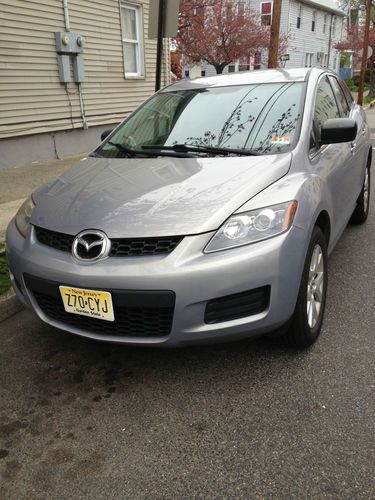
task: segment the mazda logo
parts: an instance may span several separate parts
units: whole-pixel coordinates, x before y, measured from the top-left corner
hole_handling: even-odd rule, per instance
[[[104,232],[95,230],[86,230],[79,233],[75,238],[73,242],[72,251],[73,256],[80,261],[91,262],[105,258],[109,255],[111,244],[110,240]]]

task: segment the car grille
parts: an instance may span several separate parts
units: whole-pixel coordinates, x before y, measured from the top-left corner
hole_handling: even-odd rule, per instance
[[[105,289],[100,289],[111,293],[113,302],[115,321],[111,322],[65,312],[59,289],[59,284],[51,281],[38,278],[25,274],[24,278],[26,286],[33,296],[42,312],[49,318],[65,325],[75,327],[88,332],[98,334],[131,337],[165,337],[169,335],[173,319],[175,296],[173,291],[129,291]]]
[[[135,238],[129,239],[111,239],[111,250],[109,256],[114,257],[141,256],[168,254],[173,251],[183,238],[182,236],[172,236],[168,237]],[[71,252],[73,241],[75,236],[69,235],[35,226],[35,232],[38,242],[58,250],[66,252]]]
[[[266,310],[269,304],[270,294],[270,286],[265,286],[248,291],[226,296],[211,300],[207,303],[205,313],[205,323],[212,324],[227,321],[258,314]]]

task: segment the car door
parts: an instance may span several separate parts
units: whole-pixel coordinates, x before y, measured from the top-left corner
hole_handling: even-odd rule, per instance
[[[331,233],[332,241],[335,241],[344,228],[354,208],[355,201],[351,192],[348,179],[352,177],[353,165],[353,157],[351,149],[351,143],[343,143],[323,145],[319,145],[320,130],[325,121],[332,118],[338,118],[342,117],[333,89],[326,74],[319,81],[316,90],[314,112],[313,135],[310,151],[310,157],[313,171],[320,177],[327,187],[327,194],[332,207]]]
[[[352,169],[348,172],[347,181],[348,200],[351,199],[353,204],[355,203],[362,187],[363,181],[365,160],[365,156],[367,152],[366,146],[367,126],[363,111],[361,107],[354,104],[353,99],[349,103],[337,78],[330,74],[329,79],[335,94],[336,99],[338,103],[340,114],[344,117],[349,117],[356,121],[357,125],[357,135],[355,139],[351,144],[352,162]]]

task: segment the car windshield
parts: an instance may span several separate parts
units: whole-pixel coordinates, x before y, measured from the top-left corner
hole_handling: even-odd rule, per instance
[[[220,149],[227,154],[237,154],[233,150],[258,154],[271,154],[285,152],[292,148],[297,140],[301,119],[301,103],[305,84],[299,82],[285,83],[264,84],[189,89],[173,91],[173,87],[156,94],[127,119],[118,129],[97,151],[101,155],[111,157],[129,155],[129,151],[144,151],[146,155],[167,152],[178,151],[186,154],[190,150],[197,154],[202,153],[215,155],[220,154]]]

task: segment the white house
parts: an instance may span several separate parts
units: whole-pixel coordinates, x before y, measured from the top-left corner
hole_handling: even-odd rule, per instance
[[[289,36],[287,53],[290,59],[285,62],[285,68],[322,66],[338,72],[339,68],[339,52],[334,48],[334,44],[341,40],[344,35],[344,25],[346,14],[331,0],[282,0],[281,32]],[[265,2],[256,2],[262,8]],[[253,5],[255,0],[250,0]]]
[[[339,68],[339,53],[334,47],[335,43],[345,37],[345,22],[346,14],[331,0],[282,0],[280,27],[280,32],[288,38],[288,46],[285,56],[285,60],[279,64],[283,67],[288,68],[321,66],[326,67],[338,72]],[[242,60],[233,62],[224,69],[224,73],[266,68],[267,64],[268,53],[265,51],[260,54],[250,55]],[[272,17],[272,0],[245,0],[253,10],[259,12],[261,22],[266,25],[271,25]],[[185,78],[194,78],[200,76],[209,76],[217,74],[213,66],[203,63],[201,65],[185,66],[184,71]]]

